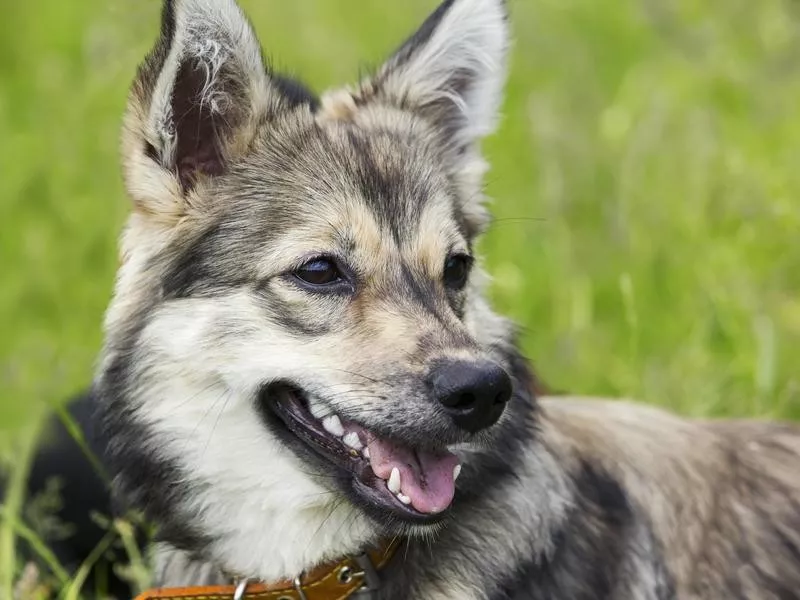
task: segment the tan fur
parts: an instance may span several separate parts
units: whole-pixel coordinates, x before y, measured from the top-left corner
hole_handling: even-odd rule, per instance
[[[146,115],[137,94],[133,92],[130,97],[128,110],[125,114],[121,139],[121,148],[124,182],[134,210],[157,221],[172,225],[186,213],[182,195],[177,179],[165,170],[154,168],[153,161],[145,155],[142,141]]]
[[[407,245],[409,253],[413,252],[413,262],[419,265],[423,272],[432,279],[440,278],[444,267],[441,257],[446,255],[450,252],[468,253],[468,249],[463,239],[454,231],[445,225],[452,219],[452,207],[446,202],[431,199],[430,203],[425,206],[420,221],[420,225],[413,239],[408,240]]]
[[[336,89],[325,93],[321,96],[320,103],[320,108],[318,112],[318,119],[321,121],[353,121],[355,117],[357,110],[356,102],[349,90],[345,89]]]

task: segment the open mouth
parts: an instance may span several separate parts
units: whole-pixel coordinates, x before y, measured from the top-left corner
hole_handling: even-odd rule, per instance
[[[431,451],[412,448],[378,436],[360,425],[340,418],[329,408],[309,401],[301,391],[284,385],[270,386],[267,398],[268,406],[292,434],[327,462],[351,474],[353,483],[352,489],[368,506],[388,510],[398,517],[417,523],[429,523],[437,520],[452,502],[455,490],[455,482],[461,469],[457,457],[445,448]]]

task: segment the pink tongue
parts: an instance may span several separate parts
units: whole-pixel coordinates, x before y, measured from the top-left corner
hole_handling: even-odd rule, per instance
[[[388,480],[393,468],[398,468],[401,478],[401,493],[409,497],[413,508],[422,513],[437,513],[446,509],[452,501],[455,492],[454,469],[459,463],[457,457],[446,450],[434,453],[415,450],[377,438],[372,438],[368,442],[370,461],[374,473],[380,478]]]

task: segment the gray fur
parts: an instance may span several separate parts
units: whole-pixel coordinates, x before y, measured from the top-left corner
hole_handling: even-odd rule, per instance
[[[133,85],[123,136],[123,162],[134,209],[122,240],[122,264],[106,322],[106,342],[95,382],[120,499],[144,510],[159,526],[162,540],[155,553],[158,585],[221,583],[223,572],[264,579],[283,578],[396,535],[404,544],[385,574],[380,599],[796,598],[800,589],[800,432],[780,424],[689,422],[649,407],[584,399],[536,399],[534,379],[516,347],[513,327],[490,310],[482,291],[484,276],[476,267],[465,290],[446,289],[441,283],[443,264],[452,252],[471,253],[487,218],[482,203],[480,141],[496,120],[508,41],[506,8],[501,0],[449,0],[374,76],[355,87],[316,95],[266,68],[249,25],[231,0],[166,1],[161,37]],[[343,416],[414,448],[447,442],[464,465],[453,504],[441,522],[425,527],[375,515],[353,498],[346,480],[328,475],[325,465],[279,437],[269,422],[262,395],[276,381],[290,382]],[[441,359],[494,361],[513,377],[515,393],[499,423],[475,436],[456,431],[431,400],[425,374]],[[306,259],[322,254],[335,257],[350,275],[337,294],[309,294],[291,275]]]

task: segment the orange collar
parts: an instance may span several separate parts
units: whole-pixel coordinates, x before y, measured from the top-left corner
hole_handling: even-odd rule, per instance
[[[375,550],[321,566],[293,580],[282,580],[271,584],[242,582],[236,585],[204,586],[173,588],[156,588],[148,590],[138,596],[135,600],[157,600],[162,599],[187,600],[346,600],[362,589],[375,590],[379,585],[378,570],[384,567],[392,557],[399,543],[395,540]]]

